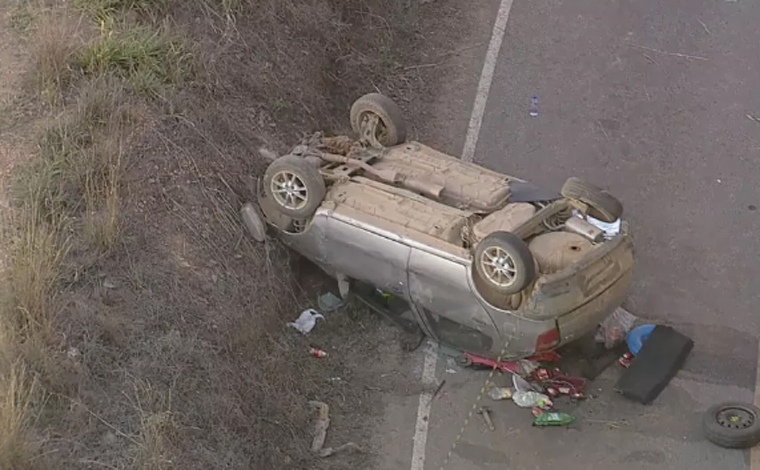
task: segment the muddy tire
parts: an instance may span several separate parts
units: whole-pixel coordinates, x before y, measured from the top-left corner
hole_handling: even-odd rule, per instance
[[[485,237],[478,245],[475,252],[474,260],[477,274],[484,283],[485,287],[493,292],[503,295],[515,294],[526,288],[534,279],[536,275],[536,264],[526,243],[520,237],[508,232],[494,232]]]
[[[321,204],[326,194],[326,188],[325,183],[318,169],[302,158],[294,155],[285,155],[272,162],[265,172],[263,181],[266,194],[281,213],[293,218],[302,219],[310,217]]]
[[[742,449],[752,447],[760,442],[760,408],[748,403],[734,402],[727,402],[710,407],[703,417],[703,429],[707,439],[717,445],[726,448]]]
[[[360,136],[362,135],[361,123],[363,119],[368,113],[376,115],[379,119],[379,125],[375,136],[379,143],[386,147],[397,145],[403,143],[406,139],[406,124],[401,111],[395,102],[386,96],[378,93],[371,93],[364,95],[356,100],[351,107],[350,112],[350,120],[353,131]]]
[[[614,222],[622,216],[623,211],[623,207],[621,202],[607,191],[597,187],[578,178],[572,177],[566,180],[562,187],[561,192],[563,197],[580,201],[589,206],[589,215],[604,222]]]

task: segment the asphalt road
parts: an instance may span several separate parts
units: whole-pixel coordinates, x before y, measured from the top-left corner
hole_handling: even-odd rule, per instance
[[[749,452],[724,450],[705,442],[700,431],[701,413],[714,402],[730,399],[752,401],[754,395],[760,321],[760,189],[760,125],[746,115],[760,116],[760,3],[748,0],[636,0],[515,0],[510,14],[475,153],[475,162],[556,189],[571,174],[608,188],[623,201],[636,246],[637,262],[634,286],[626,305],[636,315],[673,326],[693,338],[697,345],[684,368],[652,406],[636,405],[616,395],[611,388],[620,371],[612,366],[593,386],[599,396],[571,410],[579,420],[569,429],[532,429],[530,412],[507,402],[490,404],[498,431],[489,433],[478,416],[472,417],[445,469],[673,469],[750,469]],[[440,469],[482,384],[486,374],[457,370],[439,359],[436,378],[447,382],[429,414],[424,469]],[[433,145],[460,154],[486,45],[474,57],[462,59],[460,69],[441,99],[439,115],[450,124],[444,131],[427,133]],[[409,397],[390,402],[386,425],[394,430],[382,468],[409,469],[417,401]],[[487,41],[499,1],[484,2],[471,17],[484,23],[474,30],[472,42]],[[539,117],[531,118],[527,111],[531,94],[539,95]],[[409,361],[419,367],[420,356]]]

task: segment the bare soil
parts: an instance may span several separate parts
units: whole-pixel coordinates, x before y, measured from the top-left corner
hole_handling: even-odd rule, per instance
[[[120,241],[103,254],[74,239],[57,290],[62,309],[56,313],[50,357],[26,359],[46,391],[46,405],[35,426],[42,452],[51,468],[180,468],[372,469],[373,423],[381,417],[386,393],[420,393],[398,387],[409,379],[399,370],[401,333],[359,307],[330,313],[308,337],[284,326],[305,308],[315,306],[318,294],[337,287],[312,266],[272,240],[258,246],[245,233],[237,215],[241,205],[252,198],[266,163],[256,152],[261,145],[282,154],[302,133],[320,130],[347,132],[349,104],[364,92],[380,91],[399,101],[411,124],[411,138],[417,137],[440,80],[435,64],[450,57],[461,31],[456,0],[418,1],[262,0],[236,3],[235,15],[223,16],[201,3],[169,2],[159,17],[190,42],[199,65],[193,80],[158,94],[141,105],[139,126],[129,139],[119,193]],[[26,149],[33,149],[40,121],[45,123],[62,108],[76,106],[75,91],[66,91],[61,102],[22,121],[0,121],[0,170],[7,171]],[[41,109],[27,91],[26,101],[8,98],[23,93],[15,71],[24,69],[22,34],[4,26],[0,41],[0,90],[6,110]],[[327,446],[336,446],[354,440],[364,451],[319,459],[310,454],[314,414],[307,401],[320,400],[332,407]],[[129,11],[130,20],[154,25],[155,17]],[[327,350],[330,356],[320,359],[308,356],[310,345]],[[5,18],[17,13],[13,6],[1,8]]]

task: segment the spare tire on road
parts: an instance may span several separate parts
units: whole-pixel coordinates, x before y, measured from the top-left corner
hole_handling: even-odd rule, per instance
[[[710,407],[703,417],[703,428],[706,438],[717,445],[726,448],[742,449],[754,446],[760,442],[760,408],[751,404],[739,402],[725,402]]]

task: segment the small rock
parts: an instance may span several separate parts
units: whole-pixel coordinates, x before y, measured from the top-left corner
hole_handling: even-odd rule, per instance
[[[117,287],[115,283],[113,281],[106,279],[103,283],[103,287],[104,287],[108,289],[114,289]]]

